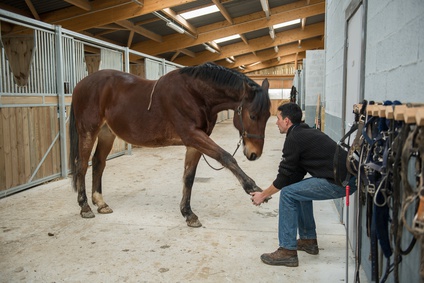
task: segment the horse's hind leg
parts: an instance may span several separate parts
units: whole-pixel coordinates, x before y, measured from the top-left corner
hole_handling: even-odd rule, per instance
[[[98,207],[97,211],[102,214],[111,213],[114,211],[104,202],[102,194],[102,176],[104,169],[106,165],[106,161],[107,157],[111,150],[116,136],[112,133],[106,124],[101,128],[98,137],[98,141],[95,153],[92,159],[92,203]]]
[[[187,149],[185,159],[185,163],[183,181],[183,196],[180,205],[180,209],[182,214],[185,218],[188,226],[193,227],[201,227],[202,225],[197,216],[191,209],[190,201],[191,199],[191,194],[198,163],[201,156],[201,153],[195,149],[187,146]]]
[[[76,161],[76,172],[73,174],[76,174],[76,187],[78,195],[78,202],[81,208],[80,215],[84,218],[91,218],[95,217],[88,203],[86,193],[85,178],[88,167],[88,163],[91,153],[92,148],[94,144],[95,139],[92,134],[88,133],[79,137],[79,143],[78,147],[80,152],[79,157]],[[70,162],[74,162],[73,160]]]

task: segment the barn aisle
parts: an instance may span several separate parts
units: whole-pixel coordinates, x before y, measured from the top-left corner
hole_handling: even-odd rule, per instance
[[[278,245],[277,236],[278,194],[268,203],[258,207],[253,206],[236,179],[228,170],[214,171],[201,159],[198,169],[191,202],[193,210],[204,225],[200,228],[187,227],[178,207],[181,197],[184,147],[168,147],[155,149],[135,148],[132,154],[110,160],[106,168],[103,181],[104,198],[115,212],[107,215],[98,215],[92,219],[82,219],[79,215],[77,196],[72,190],[69,178],[45,184],[0,200],[1,229],[0,234],[0,282],[341,282],[345,281],[345,227],[340,223],[338,214],[332,201],[314,202],[320,254],[315,256],[299,252],[299,267],[295,268],[269,266],[262,263],[259,257],[262,253],[274,251]],[[264,153],[259,160],[252,162],[244,158],[241,148],[236,155],[236,159],[243,170],[265,189],[275,177],[284,136],[280,135],[273,115],[268,123]],[[238,141],[238,135],[229,119],[217,125],[212,137],[221,146],[232,153]],[[354,270],[353,253],[350,253],[349,269],[351,276]],[[87,185],[91,189],[90,170],[87,176]],[[208,159],[211,164],[218,167],[216,161]]]

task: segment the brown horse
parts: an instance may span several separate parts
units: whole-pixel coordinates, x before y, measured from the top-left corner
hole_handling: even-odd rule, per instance
[[[81,208],[80,214],[84,218],[95,217],[87,201],[85,179],[89,160],[96,137],[98,141],[92,161],[92,201],[99,213],[111,213],[112,209],[103,200],[101,179],[106,163],[106,159],[111,149],[116,136],[131,144],[149,147],[156,147],[176,145],[186,145],[186,151],[183,181],[183,194],[180,206],[181,213],[185,218],[188,226],[200,228],[201,224],[191,208],[190,202],[192,188],[199,159],[204,154],[216,160],[231,171],[238,179],[246,193],[261,191],[254,181],[241,170],[233,156],[217,145],[210,137],[220,111],[231,109],[235,110],[233,124],[238,130],[243,141],[244,155],[250,160],[255,160],[261,156],[263,148],[266,123],[270,115],[270,100],[268,94],[269,83],[265,79],[261,86],[241,73],[210,63],[198,66],[178,69],[163,76],[157,81],[146,80],[131,74],[112,70],[102,70],[89,75],[78,83],[73,91],[69,131],[71,144],[70,153],[71,172],[73,176],[73,187],[78,193],[78,202]]]

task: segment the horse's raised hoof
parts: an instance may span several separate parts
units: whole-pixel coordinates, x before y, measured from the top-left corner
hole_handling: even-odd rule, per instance
[[[102,214],[106,214],[113,213],[113,211],[108,205],[104,205],[106,206],[100,207],[97,209],[98,213]]]

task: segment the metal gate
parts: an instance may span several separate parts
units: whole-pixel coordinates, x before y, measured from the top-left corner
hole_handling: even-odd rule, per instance
[[[59,26],[50,25],[9,12],[0,9],[0,21],[15,25],[17,31],[0,38],[0,184],[0,198],[54,179],[68,176],[68,160],[69,144],[67,136],[67,122],[74,86],[89,73],[84,48],[95,48],[101,50],[98,69],[114,69],[130,71],[129,53],[164,62],[166,68],[176,68],[181,66],[170,62],[105,42],[63,29]],[[132,146],[117,138],[109,158],[125,154]]]

